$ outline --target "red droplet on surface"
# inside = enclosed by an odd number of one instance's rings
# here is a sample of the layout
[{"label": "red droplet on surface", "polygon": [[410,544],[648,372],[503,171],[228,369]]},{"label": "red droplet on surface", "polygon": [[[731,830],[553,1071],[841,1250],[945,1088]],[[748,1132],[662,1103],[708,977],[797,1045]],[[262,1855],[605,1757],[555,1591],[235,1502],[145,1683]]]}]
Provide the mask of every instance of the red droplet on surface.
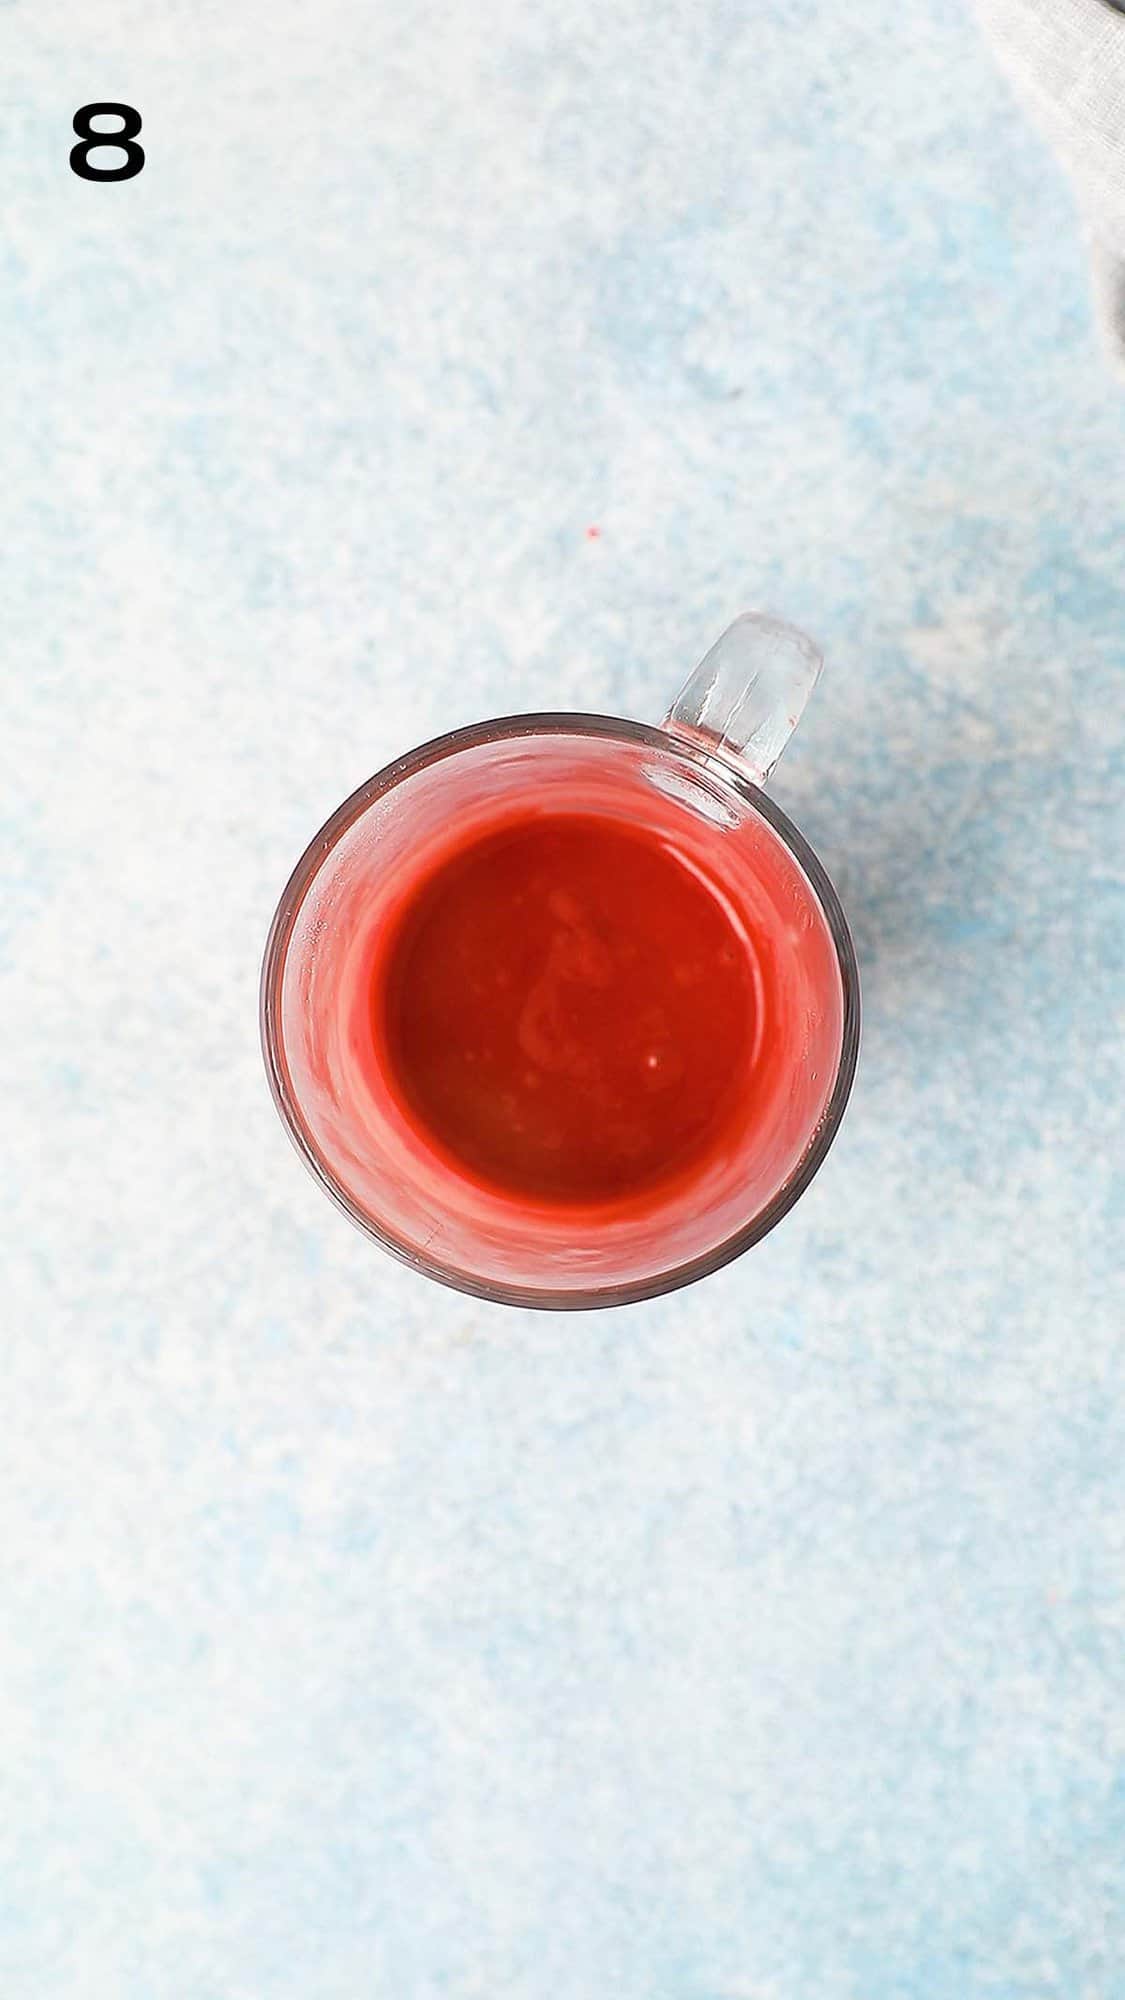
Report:
[{"label": "red droplet on surface", "polygon": [[587,539],[596,539],[600,538],[601,531],[599,526],[595,525],[589,525],[586,530]]}]

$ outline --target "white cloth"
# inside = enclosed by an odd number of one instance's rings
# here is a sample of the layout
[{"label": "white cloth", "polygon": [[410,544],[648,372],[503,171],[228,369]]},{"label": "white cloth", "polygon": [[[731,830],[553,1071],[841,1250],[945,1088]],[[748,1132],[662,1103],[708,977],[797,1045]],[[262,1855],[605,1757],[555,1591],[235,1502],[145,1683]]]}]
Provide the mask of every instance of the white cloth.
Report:
[{"label": "white cloth", "polygon": [[1125,10],[1125,0],[977,0],[978,10],[1001,63],[1037,121],[1055,147],[1071,176],[1090,236],[1095,300],[1113,358],[1125,369]]}]

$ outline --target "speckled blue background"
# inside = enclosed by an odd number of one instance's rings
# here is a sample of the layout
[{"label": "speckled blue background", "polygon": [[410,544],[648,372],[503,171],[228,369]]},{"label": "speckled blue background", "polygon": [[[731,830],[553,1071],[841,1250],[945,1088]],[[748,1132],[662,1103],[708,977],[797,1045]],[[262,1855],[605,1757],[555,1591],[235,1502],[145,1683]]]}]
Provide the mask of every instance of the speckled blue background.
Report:
[{"label": "speckled blue background", "polygon": [[[1112,2000],[1125,1996],[1125,1382],[1122,1177],[1125,398],[1102,369],[1068,195],[952,0],[567,0],[405,5],[19,0],[0,9],[4,404],[2,918],[4,1213],[0,1538],[0,1988],[5,2000]],[[493,712],[568,704],[651,717],[730,616],[747,605],[789,614],[822,639],[830,665],[774,789],[833,871],[852,918],[865,977],[866,1045],[846,1126],[808,1197],[757,1252],[687,1294],[609,1315],[536,1317],[445,1294],[378,1255],[319,1195],[286,1144],[261,1077],[255,1015],[259,954],[277,893],[311,831],[362,777],[422,737]],[[67,169],[74,108],[102,96],[139,107],[148,164],[130,184],[86,185]]]}]

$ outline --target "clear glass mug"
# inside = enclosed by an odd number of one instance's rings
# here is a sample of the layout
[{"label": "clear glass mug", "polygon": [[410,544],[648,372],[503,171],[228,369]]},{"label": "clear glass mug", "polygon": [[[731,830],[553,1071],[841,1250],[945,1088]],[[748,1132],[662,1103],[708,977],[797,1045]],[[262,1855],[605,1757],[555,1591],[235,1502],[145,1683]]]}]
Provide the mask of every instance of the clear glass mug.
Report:
[{"label": "clear glass mug", "polygon": [[[852,1085],[858,1053],[860,997],[854,946],[833,885],[806,841],[762,790],[819,676],[821,656],[806,636],[777,621],[749,613],[735,620],[688,680],[659,727],[582,713],[542,713],[505,718],[454,731],[396,759],[343,803],[311,842],[282,895],[268,938],[261,983],[261,1039],[273,1097],[298,1151],[327,1192],[361,1229],[413,1268],[446,1284],[494,1301],[553,1309],[615,1306],[666,1293],[716,1270],[758,1242],[796,1202],[821,1164],[838,1128]],[[710,1163],[705,1177],[644,1202],[562,1203],[518,1198],[459,1173],[423,1143],[358,1057],[369,1017],[371,946],[400,894],[404,869],[419,875],[456,825],[460,840],[511,807],[601,814],[650,831],[721,884],[768,957],[769,990],[793,1046],[781,1083],[759,1108],[744,1141]]]}]

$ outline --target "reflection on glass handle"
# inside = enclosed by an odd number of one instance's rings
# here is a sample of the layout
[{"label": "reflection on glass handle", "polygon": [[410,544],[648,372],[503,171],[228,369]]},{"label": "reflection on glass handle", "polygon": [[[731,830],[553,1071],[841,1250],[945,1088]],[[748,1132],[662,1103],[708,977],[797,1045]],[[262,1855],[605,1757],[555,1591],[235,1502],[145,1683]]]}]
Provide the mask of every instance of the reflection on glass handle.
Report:
[{"label": "reflection on glass handle", "polygon": [[802,714],[820,672],[823,657],[812,641],[795,628],[763,615],[747,613],[735,619],[686,682],[664,719],[664,727],[721,757],[757,785],[764,785]]}]

